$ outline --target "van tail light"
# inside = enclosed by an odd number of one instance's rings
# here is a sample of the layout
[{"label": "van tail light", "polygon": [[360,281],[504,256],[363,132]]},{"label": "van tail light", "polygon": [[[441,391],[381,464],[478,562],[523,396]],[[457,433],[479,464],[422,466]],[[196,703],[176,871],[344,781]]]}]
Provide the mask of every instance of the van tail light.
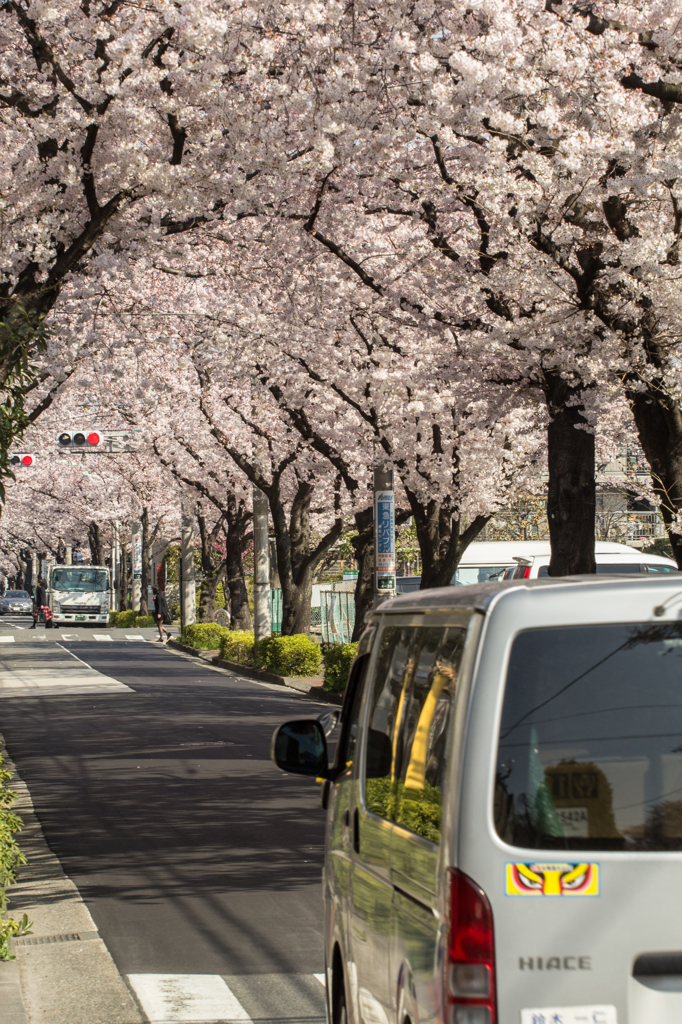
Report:
[{"label": "van tail light", "polygon": [[527,565],[524,569],[523,574],[523,579],[528,579],[530,576],[531,567]]},{"label": "van tail light", "polygon": [[449,914],[445,988],[446,1024],[497,1024],[495,980],[493,916],[489,901],[482,889],[466,875],[455,868],[449,871]]}]

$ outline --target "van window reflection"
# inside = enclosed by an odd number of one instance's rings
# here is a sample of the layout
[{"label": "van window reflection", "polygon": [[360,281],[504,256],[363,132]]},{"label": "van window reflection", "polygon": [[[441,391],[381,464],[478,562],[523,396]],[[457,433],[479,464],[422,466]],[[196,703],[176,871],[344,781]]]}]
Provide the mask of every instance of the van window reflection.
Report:
[{"label": "van window reflection", "polygon": [[370,721],[367,735],[365,797],[367,809],[436,843],[440,838],[446,742],[451,709],[466,632],[460,628],[389,628],[382,635],[370,707]]}]

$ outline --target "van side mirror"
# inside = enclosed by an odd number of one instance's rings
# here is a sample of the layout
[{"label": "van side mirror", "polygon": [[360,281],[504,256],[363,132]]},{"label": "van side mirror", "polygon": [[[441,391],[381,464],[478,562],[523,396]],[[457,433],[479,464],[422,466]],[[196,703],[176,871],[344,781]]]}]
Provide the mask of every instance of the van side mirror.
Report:
[{"label": "van side mirror", "polygon": [[326,778],[328,774],[328,757],[325,730],[319,721],[312,719],[286,722],[274,732],[271,747],[271,758],[278,767],[287,773]]}]

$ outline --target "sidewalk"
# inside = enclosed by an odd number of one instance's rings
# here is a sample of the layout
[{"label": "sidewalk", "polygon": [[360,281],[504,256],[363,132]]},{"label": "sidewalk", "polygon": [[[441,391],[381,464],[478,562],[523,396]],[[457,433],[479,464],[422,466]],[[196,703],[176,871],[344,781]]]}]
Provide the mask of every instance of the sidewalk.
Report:
[{"label": "sidewalk", "polygon": [[33,935],[13,940],[11,944],[17,960],[0,963],[0,1024],[142,1024],[145,1020],[118,971],[76,887],[64,873],[59,861],[47,845],[33,807],[29,792],[6,753],[0,737],[8,767],[13,773],[11,787],[19,796],[13,809],[23,818],[24,826],[18,841],[29,863],[20,870],[18,882],[9,889],[9,915],[18,918],[25,912],[33,923]]}]

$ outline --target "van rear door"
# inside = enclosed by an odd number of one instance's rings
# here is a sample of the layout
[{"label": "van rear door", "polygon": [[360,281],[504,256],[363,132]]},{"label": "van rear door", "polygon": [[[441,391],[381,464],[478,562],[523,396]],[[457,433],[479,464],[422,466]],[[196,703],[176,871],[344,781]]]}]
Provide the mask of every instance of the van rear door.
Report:
[{"label": "van rear door", "polygon": [[478,788],[478,799],[487,811],[480,815],[469,784],[460,823],[460,866],[486,891],[494,915],[499,1024],[671,1024],[682,1019],[682,622],[651,622],[572,625],[525,629],[515,635],[502,681],[504,690],[499,731],[493,736],[479,717],[467,746],[467,772],[488,773],[481,756],[483,735],[494,752],[494,796]]}]

